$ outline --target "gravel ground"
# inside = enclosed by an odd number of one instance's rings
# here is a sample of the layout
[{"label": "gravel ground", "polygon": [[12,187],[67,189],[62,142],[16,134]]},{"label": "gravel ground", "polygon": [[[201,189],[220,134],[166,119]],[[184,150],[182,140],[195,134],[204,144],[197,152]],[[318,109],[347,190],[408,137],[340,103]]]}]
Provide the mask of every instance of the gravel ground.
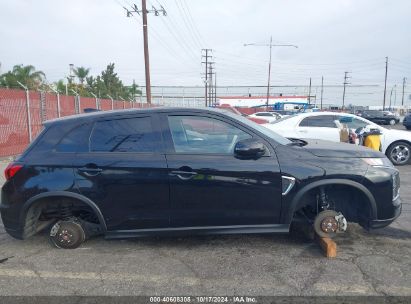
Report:
[{"label": "gravel ground", "polygon": [[[357,225],[351,223],[347,232],[336,239],[338,246],[338,257],[334,259],[324,258],[317,244],[299,235],[247,235],[168,238],[151,238],[128,240],[105,240],[101,238],[91,239],[77,250],[60,250],[52,248],[47,241],[46,235],[39,235],[25,241],[16,240],[6,234],[0,221],[0,259],[9,258],[0,262],[0,295],[317,295],[411,295],[411,166],[400,167],[402,182],[401,193],[404,205],[401,217],[388,228],[367,232]],[[7,163],[0,162],[1,172]]]}]

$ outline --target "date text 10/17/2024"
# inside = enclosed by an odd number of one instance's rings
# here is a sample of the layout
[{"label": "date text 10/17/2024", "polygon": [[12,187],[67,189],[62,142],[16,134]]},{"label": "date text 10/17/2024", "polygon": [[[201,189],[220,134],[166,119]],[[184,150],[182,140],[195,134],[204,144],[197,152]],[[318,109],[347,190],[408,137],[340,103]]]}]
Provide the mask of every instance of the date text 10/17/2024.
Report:
[{"label": "date text 10/17/2024", "polygon": [[230,296],[232,297],[224,296],[194,296],[196,297],[188,296],[154,296],[149,298],[150,303],[257,303],[256,297],[242,296]]}]

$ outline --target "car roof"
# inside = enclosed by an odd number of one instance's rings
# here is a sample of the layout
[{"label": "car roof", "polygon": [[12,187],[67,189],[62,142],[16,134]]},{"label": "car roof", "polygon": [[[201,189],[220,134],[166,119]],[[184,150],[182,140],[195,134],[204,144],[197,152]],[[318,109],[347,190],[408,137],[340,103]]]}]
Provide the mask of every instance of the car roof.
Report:
[{"label": "car roof", "polygon": [[[347,116],[351,116],[355,117],[356,115],[348,113],[342,112],[336,112],[326,111],[324,112],[303,112],[299,114],[298,115],[299,118],[304,117],[315,116],[330,115]],[[297,116],[297,115],[295,116],[296,118]]]},{"label": "car roof", "polygon": [[102,111],[97,111],[72,115],[45,121],[43,125],[49,125],[70,123],[78,121],[91,120],[102,118],[107,118],[130,114],[162,113],[173,112],[179,112],[183,111],[185,112],[200,113],[198,112],[207,113],[214,113],[225,114],[228,112],[224,109],[206,108],[199,108],[177,107],[153,107],[149,108],[136,108],[116,110]]}]

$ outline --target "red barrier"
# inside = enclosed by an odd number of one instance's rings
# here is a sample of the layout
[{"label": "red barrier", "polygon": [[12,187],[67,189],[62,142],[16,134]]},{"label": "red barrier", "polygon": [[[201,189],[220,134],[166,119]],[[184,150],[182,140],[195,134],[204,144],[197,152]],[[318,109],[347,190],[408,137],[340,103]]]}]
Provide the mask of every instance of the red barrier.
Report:
[{"label": "red barrier", "polygon": [[[29,111],[27,111],[27,104],[26,93],[24,90],[0,88],[0,157],[5,157],[19,154],[24,150],[29,143],[29,129],[27,113],[29,112],[32,141],[41,131],[43,121],[58,118],[60,108],[60,117],[78,114],[79,109],[82,114],[85,108],[97,108],[96,99],[87,97],[80,97],[80,101],[78,105],[74,96],[59,95],[60,106],[59,107],[57,94],[47,92],[29,91]],[[141,107],[139,103],[133,103],[115,100],[113,102],[114,109],[133,108]],[[112,101],[109,99],[100,99],[99,102],[101,111],[112,110]],[[150,106],[143,103],[143,107]]]}]

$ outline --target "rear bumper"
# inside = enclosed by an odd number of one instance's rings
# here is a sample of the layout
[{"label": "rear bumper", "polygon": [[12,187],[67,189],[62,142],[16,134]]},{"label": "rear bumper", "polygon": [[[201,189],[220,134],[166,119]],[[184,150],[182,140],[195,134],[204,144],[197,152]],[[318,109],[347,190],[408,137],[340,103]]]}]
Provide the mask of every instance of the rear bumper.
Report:
[{"label": "rear bumper", "polygon": [[13,237],[18,239],[22,239],[24,238],[24,234],[18,218],[13,217],[14,212],[11,211],[9,206],[2,204],[0,204],[0,210],[2,222],[7,233]]},{"label": "rear bumper", "polygon": [[402,206],[400,198],[397,198],[393,203],[395,207],[394,212],[394,216],[390,218],[386,219],[379,219],[371,220],[369,224],[369,228],[372,229],[376,229],[385,227],[389,225],[394,221],[400,216],[402,210]]}]

